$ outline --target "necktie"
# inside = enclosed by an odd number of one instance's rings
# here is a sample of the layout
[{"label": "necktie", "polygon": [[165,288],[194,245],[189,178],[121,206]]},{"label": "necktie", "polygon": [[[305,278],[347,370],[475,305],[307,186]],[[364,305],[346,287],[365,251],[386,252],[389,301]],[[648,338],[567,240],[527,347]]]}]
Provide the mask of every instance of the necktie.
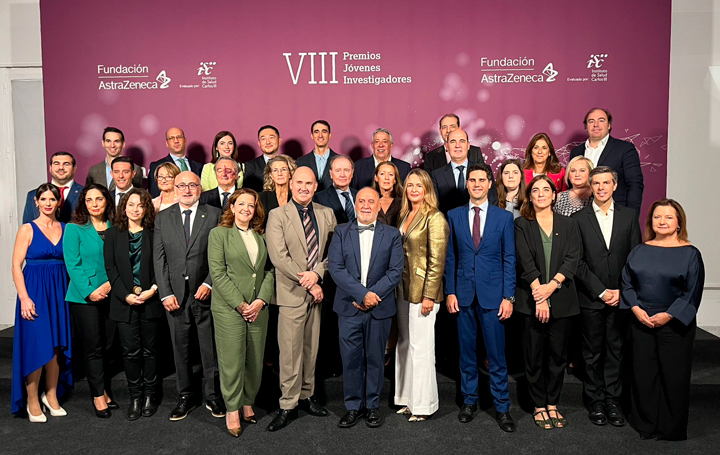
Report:
[{"label": "necktie", "polygon": [[187,171],[188,169],[187,165],[185,161],[185,158],[181,158],[177,161],[179,161],[181,170],[183,172]]},{"label": "necktie", "polygon": [[60,206],[61,210],[65,202],[65,193],[67,192],[68,188],[69,187],[63,186],[65,187],[59,187],[61,195]]},{"label": "necktie", "polygon": [[472,235],[475,248],[476,250],[480,244],[482,239],[480,231],[480,221],[481,223],[480,214],[480,207],[473,207],[475,214],[473,222],[473,228]]},{"label": "necktie", "polygon": [[191,231],[190,216],[192,212],[191,210],[186,210],[182,212],[185,216],[184,221],[184,230],[186,239],[186,243],[189,243]]},{"label": "necktie", "polygon": [[373,223],[372,225],[362,226],[358,226],[358,230],[360,234],[361,233],[364,231],[369,231],[373,232],[375,227],[375,226]]},{"label": "necktie", "polygon": [[308,249],[308,270],[313,270],[318,261],[318,254],[319,248],[317,235],[309,213],[308,212],[308,208],[302,208],[302,221]]},{"label": "necktie", "polygon": [[457,180],[457,189],[464,189],[466,185],[465,182],[465,175],[464,171],[465,165],[456,166],[459,171],[459,174]]},{"label": "necktie", "polygon": [[351,201],[350,194],[346,191],[341,193],[344,198],[345,198],[344,209],[346,213],[349,222],[350,221],[354,221],[356,218],[356,214],[353,205]]},{"label": "necktie", "polygon": [[222,207],[223,211],[227,208],[228,202],[228,197],[230,193],[228,192],[223,192],[222,195],[223,196],[222,203]]},{"label": "necktie", "polygon": [[125,194],[121,192],[117,192],[116,197],[116,207],[119,207],[120,201],[121,203],[122,198],[124,195]]}]

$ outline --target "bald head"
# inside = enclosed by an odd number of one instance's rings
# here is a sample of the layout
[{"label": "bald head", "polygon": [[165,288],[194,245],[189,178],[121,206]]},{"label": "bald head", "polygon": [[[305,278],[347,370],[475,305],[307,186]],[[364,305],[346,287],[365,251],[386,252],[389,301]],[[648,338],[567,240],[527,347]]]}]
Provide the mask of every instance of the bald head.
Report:
[{"label": "bald head", "polygon": [[195,173],[188,171],[179,173],[175,178],[175,194],[179,201],[181,208],[187,209],[195,204],[199,200],[202,190],[199,177]]},{"label": "bald head", "polygon": [[467,132],[458,128],[448,133],[447,145],[447,149],[451,159],[454,163],[459,164],[464,163],[467,157],[470,146]]},{"label": "bald head", "polygon": [[309,167],[303,166],[296,169],[292,177],[290,184],[293,200],[303,206],[307,206],[311,203],[317,188],[317,183],[314,172]]},{"label": "bald head", "polygon": [[181,158],[185,156],[186,138],[183,130],[177,127],[173,127],[168,129],[165,136],[166,138],[166,146],[174,156]]},{"label": "bald head", "polygon": [[379,201],[380,197],[378,192],[369,187],[365,187],[357,193],[355,203],[355,210],[358,221],[363,224],[370,224],[376,221],[379,211],[380,205]]}]

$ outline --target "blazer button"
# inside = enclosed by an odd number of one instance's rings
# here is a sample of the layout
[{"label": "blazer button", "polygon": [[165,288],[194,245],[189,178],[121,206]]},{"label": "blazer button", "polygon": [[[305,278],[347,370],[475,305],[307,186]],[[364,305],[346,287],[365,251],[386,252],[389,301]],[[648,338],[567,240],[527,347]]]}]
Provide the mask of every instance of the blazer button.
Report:
[{"label": "blazer button", "polygon": [[255,278],[256,276],[255,272],[254,274],[253,272],[252,277]]}]

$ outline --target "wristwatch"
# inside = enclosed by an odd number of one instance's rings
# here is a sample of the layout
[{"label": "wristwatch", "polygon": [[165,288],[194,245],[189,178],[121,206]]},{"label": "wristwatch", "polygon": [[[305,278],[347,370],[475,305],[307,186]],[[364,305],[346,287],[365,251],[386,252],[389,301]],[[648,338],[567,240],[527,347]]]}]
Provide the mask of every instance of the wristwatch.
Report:
[{"label": "wristwatch", "polygon": [[554,278],[550,281],[554,281],[557,285],[557,286],[559,290],[562,286],[562,283],[558,280]]},{"label": "wristwatch", "polygon": [[512,304],[516,303],[515,302],[515,297],[513,296],[509,296],[511,297],[504,297],[503,299],[508,301]]}]

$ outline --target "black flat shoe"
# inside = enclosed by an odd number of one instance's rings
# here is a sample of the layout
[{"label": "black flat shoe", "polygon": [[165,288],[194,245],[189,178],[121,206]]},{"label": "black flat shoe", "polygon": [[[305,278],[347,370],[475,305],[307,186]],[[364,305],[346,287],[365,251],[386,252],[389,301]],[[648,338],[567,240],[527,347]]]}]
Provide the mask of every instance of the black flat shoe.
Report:
[{"label": "black flat shoe", "polygon": [[220,418],[225,417],[226,413],[226,409],[222,400],[218,399],[213,400],[208,400],[206,404],[206,409],[210,410],[213,417]]},{"label": "black flat shoe", "polygon": [[464,403],[460,410],[458,414],[458,420],[462,423],[468,423],[473,420],[474,414],[477,410],[477,405],[475,404],[471,405],[466,403]]},{"label": "black flat shoe", "polygon": [[268,431],[277,431],[287,426],[291,420],[297,419],[298,413],[297,409],[287,410],[281,409],[276,416],[270,423],[267,427]]},{"label": "black flat shoe", "polygon": [[329,412],[316,401],[311,397],[303,400],[299,400],[298,405],[298,409],[302,410],[307,413],[311,415],[321,417],[328,416]]},{"label": "black flat shoe", "polygon": [[608,420],[606,414],[606,409],[604,403],[595,403],[588,414],[589,419],[593,424],[601,426],[606,424]]},{"label": "black flat shoe", "polygon": [[128,420],[133,421],[139,419],[142,415],[142,401],[141,397],[136,399],[132,399],[127,411],[127,416]]},{"label": "black flat shoe", "polygon": [[384,418],[379,409],[375,408],[376,409],[369,409],[367,412],[366,425],[371,428],[376,428],[381,426],[384,422]]},{"label": "black flat shoe", "polygon": [[349,428],[354,426],[366,413],[362,410],[350,410],[345,413],[340,420],[338,424],[338,428]]},{"label": "black flat shoe", "polygon": [[509,412],[496,412],[495,417],[496,421],[501,429],[506,432],[513,432],[517,429],[514,421]]},{"label": "black flat shoe", "polygon": [[185,396],[181,396],[176,407],[172,410],[168,420],[172,421],[176,421],[184,419],[196,406],[192,401],[190,397]]},{"label": "black flat shoe", "polygon": [[112,414],[109,408],[109,407],[102,410],[98,410],[97,407],[96,409],[93,402],[93,406],[96,417],[101,418],[107,418],[111,417]]},{"label": "black flat shoe", "polygon": [[617,427],[621,427],[625,425],[625,419],[618,405],[614,404],[608,405],[607,410],[607,421],[612,425]]},{"label": "black flat shoe", "polygon": [[144,401],[142,408],[142,415],[145,417],[149,417],[155,414],[158,408],[157,404],[155,401],[154,396],[150,395],[146,395]]},{"label": "black flat shoe", "polygon": [[120,408],[119,404],[113,400],[111,398],[111,401],[107,403],[108,408],[112,410],[116,410]]}]

